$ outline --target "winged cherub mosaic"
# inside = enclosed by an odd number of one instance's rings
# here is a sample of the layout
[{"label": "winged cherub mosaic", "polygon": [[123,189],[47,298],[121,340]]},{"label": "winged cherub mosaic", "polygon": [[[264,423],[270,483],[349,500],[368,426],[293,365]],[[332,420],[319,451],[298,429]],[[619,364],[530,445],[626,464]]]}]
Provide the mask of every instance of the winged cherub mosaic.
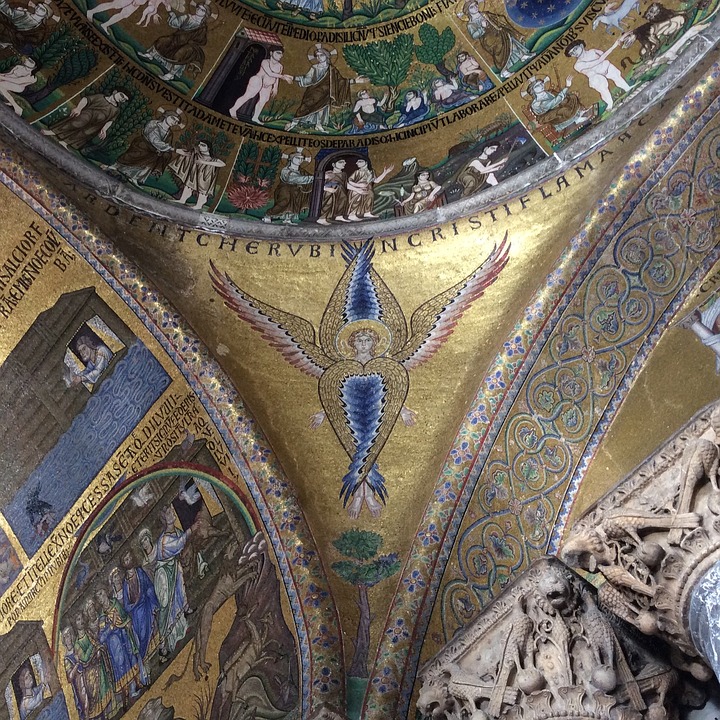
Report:
[{"label": "winged cherub mosaic", "polygon": [[211,263],[211,281],[227,306],[255,330],[293,366],[318,379],[319,396],[323,411],[312,416],[311,427],[318,427],[326,416],[351,462],[343,479],[340,496],[351,517],[357,519],[365,503],[373,517],[378,517],[388,497],[385,481],[378,468],[377,460],[399,417],[408,425],[414,424],[416,414],[404,406],[409,387],[409,371],[431,358],[452,332],[463,313],[496,279],[508,261],[509,247],[507,233],[500,246],[495,246],[485,261],[472,273],[451,287],[422,304],[411,316],[409,327],[399,303],[373,266],[374,245],[371,239],[358,248],[346,242],[341,253],[347,267],[334,290],[322,317],[318,333],[309,321],[260,301],[240,289],[226,273],[222,273]]}]

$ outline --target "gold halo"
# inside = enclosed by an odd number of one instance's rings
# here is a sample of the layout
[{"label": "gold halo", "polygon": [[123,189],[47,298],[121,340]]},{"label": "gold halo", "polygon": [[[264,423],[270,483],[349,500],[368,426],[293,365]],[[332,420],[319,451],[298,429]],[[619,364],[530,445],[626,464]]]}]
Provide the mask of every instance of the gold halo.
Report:
[{"label": "gold halo", "polygon": [[355,349],[349,345],[349,337],[355,332],[359,330],[368,329],[372,330],[378,335],[379,340],[374,352],[374,356],[377,357],[384,355],[388,350],[391,343],[392,335],[389,329],[386,325],[379,321],[371,319],[363,319],[348,323],[341,328],[337,334],[336,339],[336,346],[339,353],[344,357],[348,359],[355,359]]}]

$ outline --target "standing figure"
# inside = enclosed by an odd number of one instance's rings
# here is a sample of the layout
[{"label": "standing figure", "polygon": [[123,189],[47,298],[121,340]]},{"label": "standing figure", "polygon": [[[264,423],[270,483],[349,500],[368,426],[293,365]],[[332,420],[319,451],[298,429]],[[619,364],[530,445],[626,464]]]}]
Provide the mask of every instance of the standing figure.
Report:
[{"label": "standing figure", "polygon": [[126,177],[129,181],[137,186],[144,183],[150,176],[160,176],[165,170],[173,155],[177,152],[173,146],[173,128],[182,127],[179,109],[166,112],[160,107],[161,117],[147,122],[141,134],[134,137],[125,153],[112,165],[105,169],[112,169],[116,170]]},{"label": "standing figure", "polygon": [[185,637],[188,627],[186,616],[191,613],[188,604],[183,572],[179,557],[190,537],[193,528],[181,532],[175,525],[175,512],[171,505],[161,509],[160,516],[163,527],[163,531],[156,543],[156,551],[155,588],[159,604],[158,619],[158,628],[160,635],[160,649],[161,663],[166,662],[178,643]]},{"label": "standing figure", "polygon": [[106,647],[113,673],[114,687],[115,692],[123,697],[125,709],[140,693],[140,685],[147,685],[149,681],[139,651],[137,640],[130,617],[116,598],[112,597],[105,588],[99,588],[95,594],[101,609],[98,640]]},{"label": "standing figure", "polygon": [[[479,41],[480,46],[490,58],[492,64],[497,70],[501,79],[505,80],[513,74],[511,69],[515,64],[526,61],[534,57],[534,53],[529,53],[523,42],[523,38],[511,24],[502,15],[480,11],[478,1],[470,0],[465,9],[468,18],[467,23],[467,30],[471,37]],[[463,17],[463,13],[459,13],[458,17]]]},{"label": "standing figure", "polygon": [[332,163],[331,170],[325,170],[322,201],[320,215],[316,222],[323,225],[330,225],[330,220],[347,221],[346,216],[348,208],[347,175],[344,169],[346,165],[346,159],[340,158]]},{"label": "standing figure", "polygon": [[280,171],[280,181],[274,193],[274,204],[270,211],[262,218],[264,222],[270,223],[273,218],[280,218],[286,224],[298,221],[300,213],[307,209],[313,182],[313,176],[303,171],[301,165],[311,160],[310,156],[304,155],[302,148],[297,148],[295,152],[288,154],[283,154],[282,158],[286,160],[285,166]]},{"label": "standing figure", "polygon": [[144,555],[143,564],[143,568],[151,580],[154,580],[157,563],[157,549],[152,540],[150,529],[144,528],[139,531],[139,542]]},{"label": "standing figure", "polygon": [[65,651],[63,661],[66,677],[72,688],[73,692],[73,696],[80,720],[89,720],[89,698],[85,680],[85,669],[75,653],[75,632],[71,626],[67,626],[61,630],[61,637]]},{"label": "standing figure", "polygon": [[151,47],[144,53],[139,53],[140,57],[158,62],[167,72],[160,77],[164,80],[170,81],[180,77],[188,68],[193,77],[202,70],[205,60],[204,48],[207,43],[208,35],[208,17],[216,18],[218,14],[211,14],[210,6],[204,2],[196,5],[193,13],[179,15],[173,10],[169,11],[168,26],[175,31],[170,34],[159,37]]},{"label": "standing figure", "polygon": [[487,184],[492,186],[497,185],[498,180],[495,174],[506,165],[509,155],[496,160],[490,158],[500,148],[496,143],[485,146],[479,155],[468,163],[461,171],[458,176],[458,181],[463,188],[462,196],[466,197],[478,191]]},{"label": "standing figure", "polygon": [[[101,25],[102,30],[107,33],[111,26],[129,17],[137,10],[141,7],[148,5],[152,13],[156,15],[157,5],[157,0],[107,0],[106,2],[102,2],[94,8],[87,10],[86,15],[88,20],[92,20],[95,14],[106,12],[113,10],[120,10]],[[138,24],[140,24],[146,19],[147,7],[142,19]],[[160,0],[160,3],[168,7],[168,3]]]},{"label": "standing figure", "polygon": [[21,58],[20,62],[8,71],[4,73],[0,73],[0,94],[13,109],[17,115],[22,116],[23,110],[11,93],[21,93],[37,81],[35,74],[37,70],[37,62],[31,57],[26,56]]},{"label": "standing figure", "polygon": [[173,201],[183,204],[194,194],[198,195],[193,209],[200,210],[207,204],[210,196],[214,194],[219,168],[225,166],[225,162],[212,156],[208,144],[200,140],[192,150],[176,150],[178,156],[171,161],[168,167],[182,186],[181,197]]},{"label": "standing figure", "polygon": [[115,87],[107,96],[100,93],[84,96],[67,117],[54,124],[51,128],[41,130],[42,134],[49,136],[56,137],[59,143],[65,147],[71,146],[79,150],[88,145],[96,137],[100,140],[105,140],[108,132],[121,110],[121,106],[128,101],[128,94],[123,90]]},{"label": "standing figure", "polygon": [[252,121],[261,124],[260,116],[267,103],[277,95],[279,83],[281,79],[292,85],[293,77],[284,73],[284,68],[281,62],[285,49],[276,46],[270,49],[269,57],[262,61],[260,68],[256,74],[250,78],[244,93],[237,99],[229,111],[230,116],[237,119],[238,114],[249,115],[252,111]]},{"label": "standing figure", "polygon": [[87,695],[87,720],[94,720],[98,718],[104,718],[106,713],[114,705],[114,694],[112,684],[112,675],[106,649],[97,640],[91,636],[87,630],[85,618],[80,614],[75,617],[76,638],[74,645],[74,656],[80,665],[84,678],[85,691]]},{"label": "standing figure", "polygon": [[289,131],[299,125],[310,125],[320,132],[327,132],[325,126],[329,122],[332,108],[339,108],[350,105],[350,86],[355,83],[368,82],[362,75],[352,79],[344,78],[330,60],[338,51],[328,49],[317,43],[312,53],[308,54],[308,58],[312,64],[307,74],[293,78],[297,84],[305,89],[300,105],[292,121],[284,128]]},{"label": "standing figure", "polygon": [[143,568],[136,566],[132,553],[128,550],[122,557],[122,563],[125,574],[122,585],[122,599],[123,607],[130,616],[137,640],[140,657],[145,663],[158,645],[157,616],[159,605],[152,580]]},{"label": "standing figure", "polygon": [[374,184],[380,182],[394,169],[393,165],[385,167],[377,177],[368,166],[367,160],[360,158],[356,162],[357,168],[349,178],[347,183],[348,195],[348,221],[359,221],[364,218],[376,218],[377,216],[372,214],[374,195],[373,190]]},{"label": "standing figure", "polygon": [[632,88],[624,79],[620,70],[607,59],[621,41],[617,40],[605,51],[597,49],[587,49],[584,41],[579,39],[569,44],[565,50],[565,56],[575,58],[574,69],[587,77],[589,86],[599,93],[609,112],[615,104],[609,86],[609,80],[626,92]]}]

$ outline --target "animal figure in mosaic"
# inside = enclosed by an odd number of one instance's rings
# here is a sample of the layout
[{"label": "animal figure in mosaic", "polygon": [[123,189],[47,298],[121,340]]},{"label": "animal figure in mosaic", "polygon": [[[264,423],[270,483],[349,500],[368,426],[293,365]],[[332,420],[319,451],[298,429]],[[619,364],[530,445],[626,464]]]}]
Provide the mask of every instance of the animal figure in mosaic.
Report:
[{"label": "animal figure in mosaic", "polygon": [[621,31],[626,30],[622,22],[633,9],[638,13],[640,12],[640,4],[639,0],[623,0],[619,5],[615,2],[608,3],[603,10],[604,11],[593,20],[593,30],[596,30],[600,24],[604,24],[608,33],[612,33],[612,28],[616,28]]},{"label": "animal figure in mosaic", "polygon": [[371,239],[357,248],[349,243],[343,245],[343,257],[347,266],[333,293],[323,315],[318,333],[307,320],[269,305],[247,294],[211,263],[211,278],[216,292],[225,300],[225,304],[276,348],[290,364],[317,379],[322,410],[311,418],[311,427],[316,428],[327,417],[338,439],[350,458],[349,468],[342,480],[340,495],[351,517],[357,518],[365,504],[373,517],[378,517],[389,495],[377,464],[377,459],[399,417],[408,426],[415,424],[416,414],[405,406],[409,385],[408,372],[431,358],[450,335],[463,313],[496,279],[508,261],[509,245],[506,236],[500,246],[495,246],[485,262],[464,279],[422,304],[412,315],[409,327],[400,305],[373,266],[374,245]]}]

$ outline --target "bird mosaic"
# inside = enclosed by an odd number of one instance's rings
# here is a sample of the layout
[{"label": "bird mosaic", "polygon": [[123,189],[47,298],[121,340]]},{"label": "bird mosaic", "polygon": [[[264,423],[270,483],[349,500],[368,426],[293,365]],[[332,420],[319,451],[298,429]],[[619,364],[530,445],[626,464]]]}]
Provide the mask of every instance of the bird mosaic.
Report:
[{"label": "bird mosaic", "polygon": [[218,270],[212,262],[210,276],[215,289],[227,306],[254,329],[294,367],[317,379],[322,410],[311,417],[311,427],[316,428],[327,418],[350,461],[340,492],[343,504],[352,518],[358,518],[365,504],[373,517],[378,517],[389,496],[385,481],[378,468],[377,460],[399,418],[408,426],[415,424],[416,414],[405,406],[409,388],[408,372],[429,360],[452,333],[458,321],[471,304],[495,281],[509,260],[507,233],[501,244],[495,245],[486,260],[471,274],[419,306],[411,316],[409,325],[397,300],[373,266],[374,245],[371,239],[357,247],[347,242],[343,244],[342,256],[347,266],[332,294],[322,317],[318,333],[309,321],[256,299],[237,286],[228,274]]}]

